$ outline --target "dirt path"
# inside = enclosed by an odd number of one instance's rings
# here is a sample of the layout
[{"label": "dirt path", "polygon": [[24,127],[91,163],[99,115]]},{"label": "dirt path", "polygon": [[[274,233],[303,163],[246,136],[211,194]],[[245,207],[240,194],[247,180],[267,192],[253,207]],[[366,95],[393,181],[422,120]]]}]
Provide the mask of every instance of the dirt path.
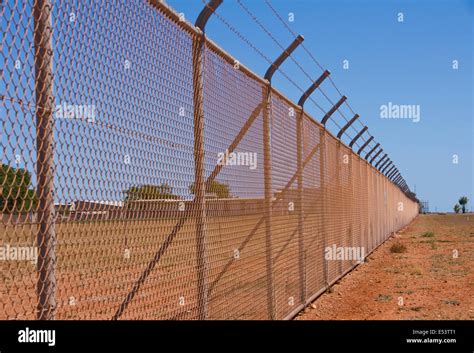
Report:
[{"label": "dirt path", "polygon": [[[421,215],[404,230],[398,233],[383,244],[360,266],[343,278],[328,291],[317,299],[298,316],[296,320],[329,320],[333,319],[344,320],[395,320],[399,319],[418,320],[422,319],[444,320],[457,319],[474,320],[474,213],[463,215]],[[390,249],[397,242],[407,249],[401,253],[393,253]]]}]

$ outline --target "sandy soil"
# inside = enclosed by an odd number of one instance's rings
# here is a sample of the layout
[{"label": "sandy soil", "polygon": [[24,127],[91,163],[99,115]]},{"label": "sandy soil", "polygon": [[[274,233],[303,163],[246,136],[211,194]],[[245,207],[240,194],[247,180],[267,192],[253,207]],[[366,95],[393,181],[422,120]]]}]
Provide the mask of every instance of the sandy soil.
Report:
[{"label": "sandy soil", "polygon": [[[446,214],[420,215],[405,229],[397,233],[373,252],[365,262],[338,282],[297,316],[296,320],[421,320],[428,319],[437,320],[474,320],[474,213],[462,215]],[[391,247],[397,243],[405,246],[406,250],[400,253],[391,252]]]}]

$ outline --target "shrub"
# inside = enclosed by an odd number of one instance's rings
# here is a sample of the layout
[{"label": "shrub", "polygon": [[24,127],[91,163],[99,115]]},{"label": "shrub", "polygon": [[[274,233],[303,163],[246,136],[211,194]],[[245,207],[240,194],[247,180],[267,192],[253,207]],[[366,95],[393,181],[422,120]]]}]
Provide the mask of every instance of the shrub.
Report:
[{"label": "shrub", "polygon": [[394,243],[390,248],[390,252],[393,253],[404,253],[406,250],[406,246],[400,243]]}]

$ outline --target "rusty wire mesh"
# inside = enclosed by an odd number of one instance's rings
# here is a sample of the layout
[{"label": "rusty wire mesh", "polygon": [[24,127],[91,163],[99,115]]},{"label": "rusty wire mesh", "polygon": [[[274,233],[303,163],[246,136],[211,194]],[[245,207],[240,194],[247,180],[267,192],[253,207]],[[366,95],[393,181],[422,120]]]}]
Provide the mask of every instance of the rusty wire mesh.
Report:
[{"label": "rusty wire mesh", "polygon": [[[272,88],[268,108],[264,97],[268,85],[211,42],[202,42],[201,34],[161,3],[149,2],[13,1],[2,3],[1,148],[2,165],[0,176],[1,244],[0,319],[282,319],[290,316],[358,263],[355,259],[327,260],[327,247],[363,248],[366,255],[393,233],[407,224],[417,215],[419,206],[390,181],[284,96]],[[266,108],[270,118],[270,132],[266,136],[263,121]],[[271,182],[271,199],[265,199],[265,175]],[[269,138],[270,154],[264,155],[265,138]],[[270,170],[264,170],[267,157]]]}]

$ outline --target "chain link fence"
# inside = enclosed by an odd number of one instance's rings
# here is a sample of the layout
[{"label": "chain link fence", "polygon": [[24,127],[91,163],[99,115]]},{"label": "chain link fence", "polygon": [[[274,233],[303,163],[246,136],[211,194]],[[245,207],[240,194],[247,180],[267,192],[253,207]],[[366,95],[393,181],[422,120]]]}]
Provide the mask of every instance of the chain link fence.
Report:
[{"label": "chain link fence", "polygon": [[[243,66],[160,1],[7,1],[1,4],[2,66],[0,82],[1,100],[0,241],[0,319],[287,319],[347,272],[390,235],[408,224],[418,213],[418,203],[273,87]],[[358,251],[359,256],[332,257],[340,251]]]}]

